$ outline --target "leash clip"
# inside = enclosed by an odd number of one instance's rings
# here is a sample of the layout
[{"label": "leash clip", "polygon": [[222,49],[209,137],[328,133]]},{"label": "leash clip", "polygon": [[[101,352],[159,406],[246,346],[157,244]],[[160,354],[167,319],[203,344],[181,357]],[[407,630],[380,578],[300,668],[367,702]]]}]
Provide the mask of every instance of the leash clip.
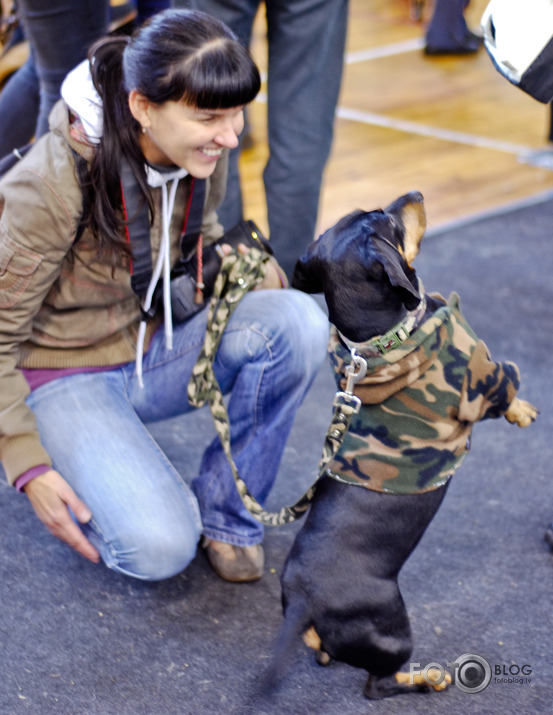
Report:
[{"label": "leash clip", "polygon": [[361,405],[361,400],[353,394],[354,387],[356,383],[365,377],[367,370],[367,363],[365,359],[357,354],[356,348],[351,348],[351,355],[352,361],[344,370],[346,378],[346,386],[344,391],[338,391],[335,396],[334,401],[334,406],[341,404],[348,404],[353,407],[355,414],[359,412]]},{"label": "leash clip", "polygon": [[346,385],[345,392],[349,395],[353,395],[353,389],[356,383],[365,377],[367,370],[367,363],[364,358],[357,354],[357,348],[351,348],[351,356],[352,362],[345,367]]}]

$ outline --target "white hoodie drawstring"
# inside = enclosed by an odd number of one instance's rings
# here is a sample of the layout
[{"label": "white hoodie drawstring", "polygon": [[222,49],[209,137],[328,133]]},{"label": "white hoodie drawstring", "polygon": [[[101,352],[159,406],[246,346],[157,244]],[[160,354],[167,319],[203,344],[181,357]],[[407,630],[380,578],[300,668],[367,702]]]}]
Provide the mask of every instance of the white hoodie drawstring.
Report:
[{"label": "white hoodie drawstring", "polygon": [[[161,275],[163,272],[163,295],[164,323],[166,346],[169,351],[173,349],[173,331],[170,292],[171,271],[170,250],[171,245],[169,228],[176,197],[176,191],[180,180],[188,173],[183,169],[169,173],[162,173],[148,166],[148,184],[153,187],[161,186],[162,198],[161,216],[162,220],[162,234],[158,257],[142,306],[144,314],[150,309],[155,289]],[[146,322],[144,318],[140,323],[137,340],[136,373],[140,387],[143,387],[143,371],[142,367],[146,326]],[[168,182],[172,182],[168,193],[167,187]]]}]

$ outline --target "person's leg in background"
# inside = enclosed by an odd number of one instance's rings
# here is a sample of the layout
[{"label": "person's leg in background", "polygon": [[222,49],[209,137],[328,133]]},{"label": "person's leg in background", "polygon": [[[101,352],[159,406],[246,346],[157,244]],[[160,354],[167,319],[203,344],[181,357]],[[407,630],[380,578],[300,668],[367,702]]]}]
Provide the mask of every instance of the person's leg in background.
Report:
[{"label": "person's leg in background", "polygon": [[348,14],[348,0],[267,0],[268,43],[269,47],[268,76],[268,123],[269,159],[264,171],[270,238],[277,257],[287,274],[291,277],[296,261],[315,236],[323,174],[332,144],[335,114],[342,77]]},{"label": "person's leg in background", "polygon": [[136,0],[136,4],[138,12],[138,16],[137,21],[139,25],[155,14],[171,6],[170,0]]},{"label": "person's leg in background", "polygon": [[50,0],[46,3],[42,0],[18,0],[18,9],[25,34],[31,45],[31,55],[26,64],[12,76],[0,94],[0,157],[49,131],[48,118],[51,109],[60,96],[60,87],[67,73],[86,57],[89,45],[107,32],[109,20],[109,0],[103,0]]},{"label": "person's leg in background", "polygon": [[469,0],[436,0],[432,16],[426,31],[426,38],[425,54],[430,55],[465,54],[472,54],[478,51],[482,45],[482,38],[470,31],[465,20],[464,13],[469,4]]},{"label": "person's leg in background", "polygon": [[109,0],[81,0],[77,3],[72,0],[50,0],[47,4],[40,0],[18,0],[18,5],[26,35],[31,44],[40,85],[40,106],[36,129],[36,138],[48,131],[48,116],[53,106],[60,96],[60,87],[67,73],[87,56],[88,49],[95,40],[106,34],[109,22]]},{"label": "person's leg in background", "polygon": [[[201,10],[208,13],[224,22],[238,37],[245,46],[250,47],[253,25],[261,0],[172,0],[172,7]],[[218,218],[227,232],[240,222],[243,217],[243,204],[239,170],[239,162],[241,146],[230,151],[227,188],[224,200],[217,210]]]},{"label": "person's leg in background", "polygon": [[10,77],[0,92],[0,159],[16,149],[29,143],[35,134],[36,122],[39,111],[39,82],[32,56],[31,54],[26,62]]},{"label": "person's leg in background", "polygon": [[[297,259],[315,235],[323,173],[330,151],[333,135],[335,113],[341,81],[347,28],[348,0],[266,0],[268,35],[268,139],[270,155],[264,173],[270,241],[278,261],[290,277]],[[250,42],[252,27],[260,2],[256,0],[172,0],[175,6],[194,7],[214,15],[227,24],[247,46]],[[242,201],[239,182],[238,163],[239,149],[231,152],[227,195],[218,213],[226,230],[232,228],[242,217]]]}]

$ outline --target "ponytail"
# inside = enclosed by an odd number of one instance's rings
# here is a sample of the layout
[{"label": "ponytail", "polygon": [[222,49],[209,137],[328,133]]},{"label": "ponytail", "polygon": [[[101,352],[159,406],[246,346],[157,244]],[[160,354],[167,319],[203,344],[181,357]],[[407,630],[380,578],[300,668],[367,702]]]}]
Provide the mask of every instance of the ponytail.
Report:
[{"label": "ponytail", "polygon": [[147,184],[143,156],[138,139],[140,128],[129,109],[127,92],[124,86],[122,60],[124,51],[130,40],[127,36],[114,36],[101,39],[92,46],[89,55],[92,80],[103,104],[103,133],[90,165],[90,189],[91,201],[90,228],[97,242],[99,254],[111,254],[113,265],[117,264],[119,256],[131,256],[130,246],[127,241],[124,228],[127,222],[122,212],[121,166],[124,159],[129,163],[145,201],[149,203],[150,214],[153,219],[153,207]]}]

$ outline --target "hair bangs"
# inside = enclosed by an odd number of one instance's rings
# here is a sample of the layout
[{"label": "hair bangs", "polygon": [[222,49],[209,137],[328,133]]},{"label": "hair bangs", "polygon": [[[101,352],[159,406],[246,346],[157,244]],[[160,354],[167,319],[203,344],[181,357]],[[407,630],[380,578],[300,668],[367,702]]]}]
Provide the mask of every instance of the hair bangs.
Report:
[{"label": "hair bangs", "polygon": [[249,104],[258,94],[261,84],[259,71],[247,49],[235,43],[219,40],[189,58],[183,65],[176,67],[171,82],[174,90],[172,99],[178,99],[200,109],[226,109]]}]

